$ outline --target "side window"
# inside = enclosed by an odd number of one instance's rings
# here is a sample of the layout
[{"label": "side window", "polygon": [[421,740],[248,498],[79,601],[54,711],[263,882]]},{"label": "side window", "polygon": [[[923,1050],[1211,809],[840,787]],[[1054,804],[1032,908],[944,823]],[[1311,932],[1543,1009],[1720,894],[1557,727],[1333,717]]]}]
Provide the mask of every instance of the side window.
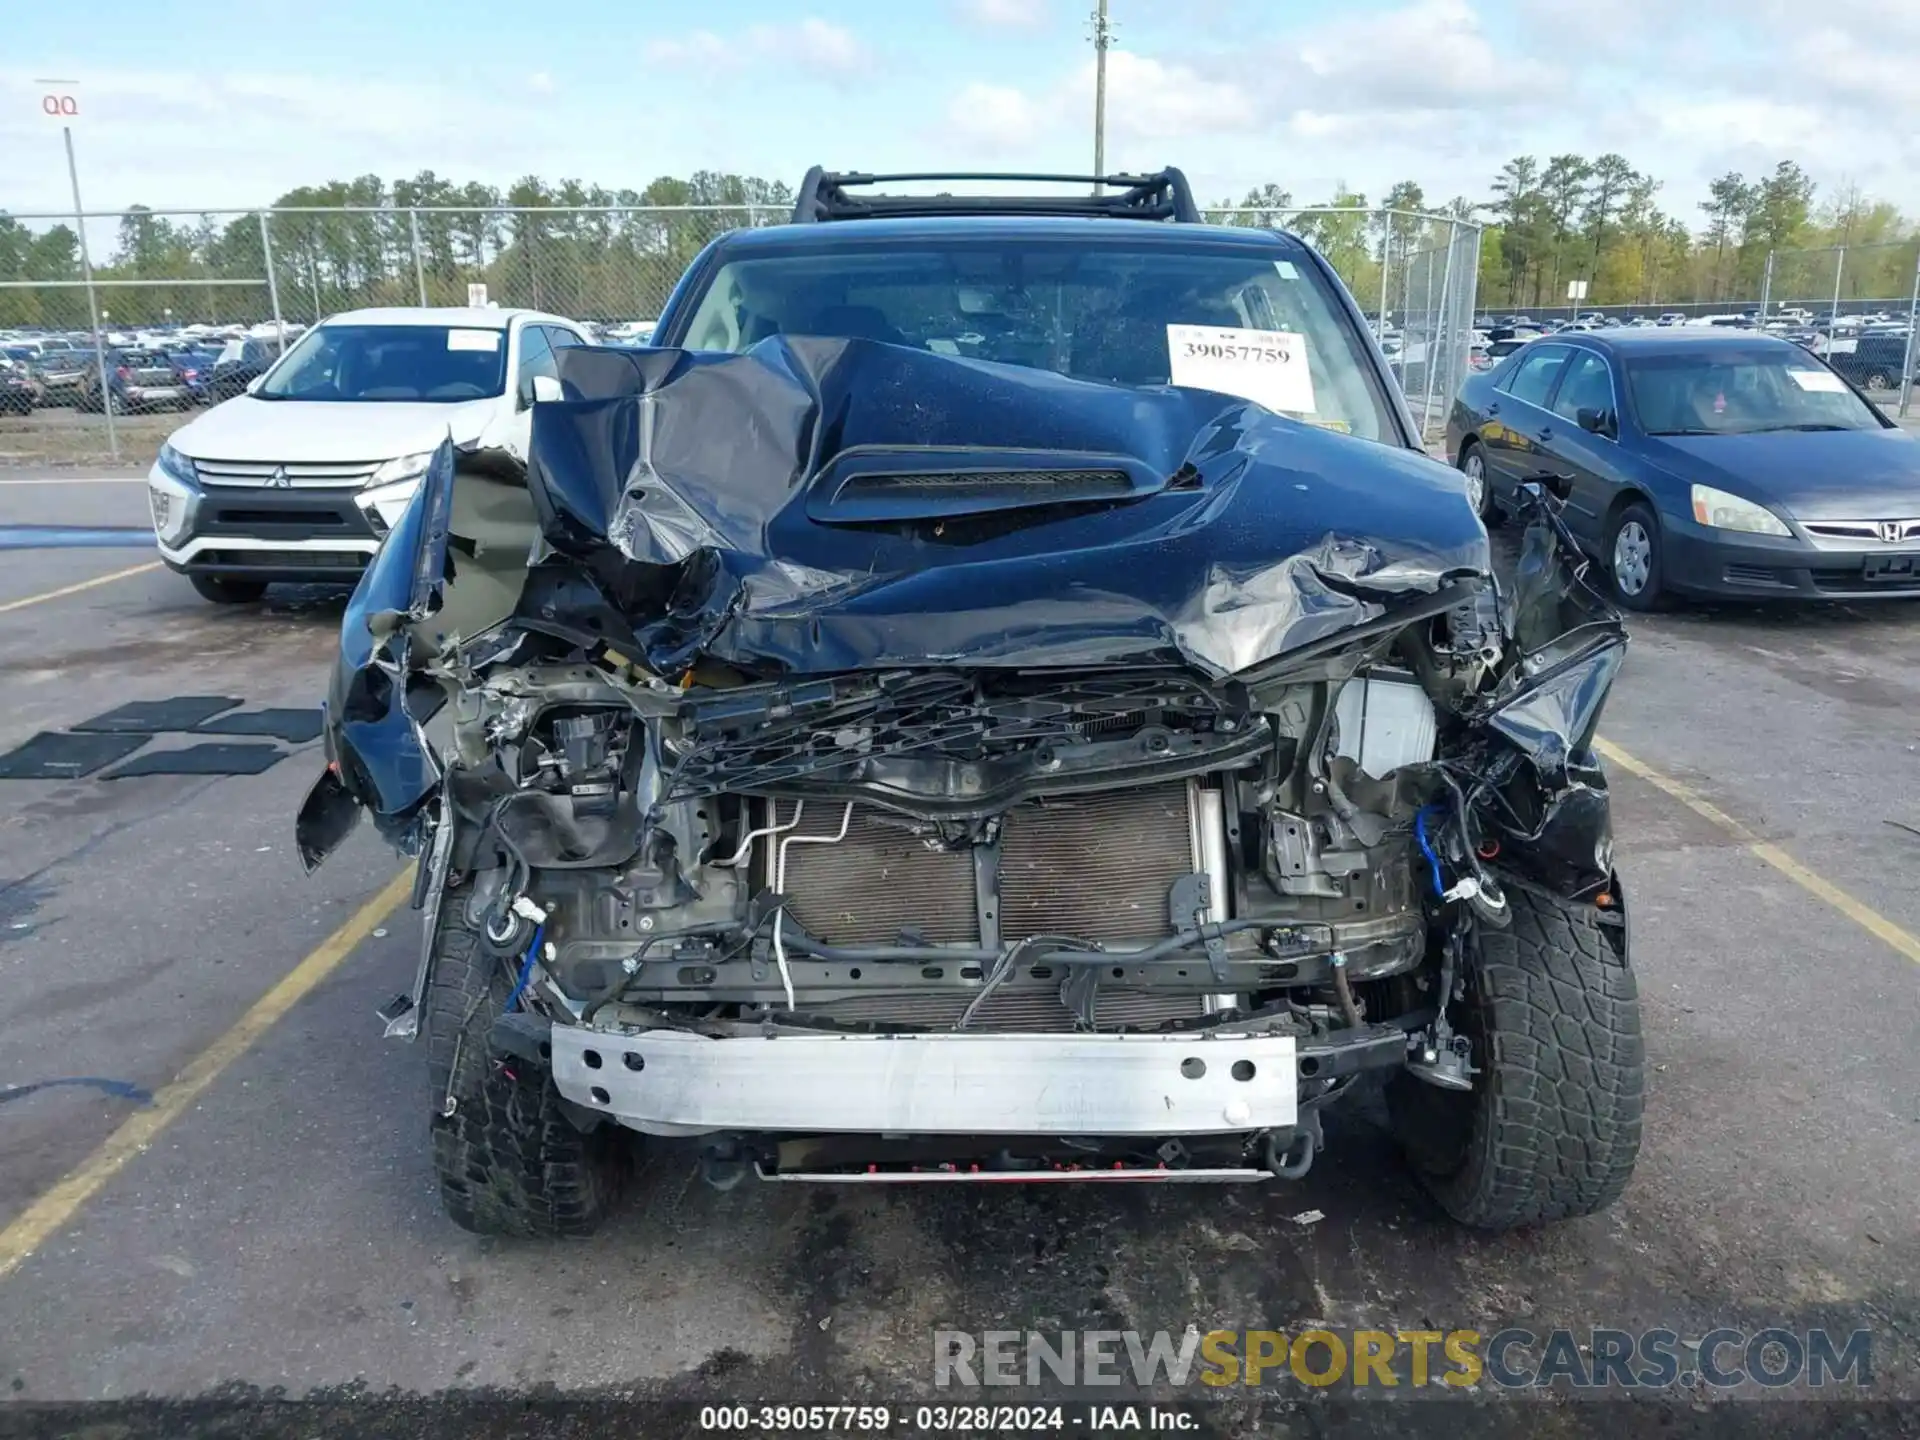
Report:
[{"label": "side window", "polygon": [[1559,372],[1569,353],[1565,346],[1547,346],[1536,348],[1529,346],[1503,387],[1514,399],[1538,406],[1544,406]]},{"label": "side window", "polygon": [[533,404],[533,379],[540,375],[557,378],[557,371],[544,327],[536,325],[525,325],[521,333],[521,349],[516,375],[516,392],[522,405]]},{"label": "side window", "polygon": [[1614,408],[1613,389],[1605,358],[1593,351],[1576,351],[1562,379],[1552,406],[1553,412],[1574,421],[1580,409],[1609,410]]},{"label": "side window", "polygon": [[587,343],[575,331],[559,326],[543,327],[551,347],[555,350],[583,345]]}]

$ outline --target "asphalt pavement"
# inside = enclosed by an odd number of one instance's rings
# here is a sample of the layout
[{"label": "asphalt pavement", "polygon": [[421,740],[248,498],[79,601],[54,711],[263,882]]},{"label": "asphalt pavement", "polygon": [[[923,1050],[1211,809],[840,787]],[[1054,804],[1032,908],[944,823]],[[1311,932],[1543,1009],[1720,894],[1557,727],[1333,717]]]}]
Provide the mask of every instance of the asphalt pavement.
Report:
[{"label": "asphalt pavement", "polygon": [[[564,1245],[480,1241],[439,1213],[429,1166],[423,1053],[381,1038],[373,1009],[408,984],[418,942],[411,914],[363,913],[402,866],[365,828],[312,880],[291,850],[292,813],[321,764],[318,743],[298,744],[263,774],[0,782],[0,1349],[0,1396],[26,1402],[198,1396],[507,1394],[858,1401],[929,1393],[934,1329],[1437,1329],[1669,1328],[1695,1340],[1716,1327],[1871,1330],[1874,1395],[1920,1400],[1920,941],[1920,602],[1869,607],[1699,611],[1634,621],[1631,654],[1604,721],[1651,1067],[1645,1147],[1633,1186],[1608,1214],[1518,1235],[1469,1235],[1440,1217],[1402,1170],[1375,1106],[1331,1122],[1328,1149],[1305,1182],[1244,1187],[705,1187],[687,1146],[655,1146],[631,1203],[598,1241]],[[120,543],[0,551],[0,751],[133,700],[221,694],[256,707],[317,704],[340,616],[338,591],[273,592],[261,606],[213,607],[162,567],[136,532]],[[0,471],[0,526],[140,527],[142,487]],[[159,1093],[161,1118],[126,1140],[142,1092]],[[80,1078],[121,1086],[63,1085],[7,1096],[4,1087]],[[1207,1396],[1211,1415],[1242,1415],[1249,1399]],[[310,961],[345,926],[340,964]]]}]

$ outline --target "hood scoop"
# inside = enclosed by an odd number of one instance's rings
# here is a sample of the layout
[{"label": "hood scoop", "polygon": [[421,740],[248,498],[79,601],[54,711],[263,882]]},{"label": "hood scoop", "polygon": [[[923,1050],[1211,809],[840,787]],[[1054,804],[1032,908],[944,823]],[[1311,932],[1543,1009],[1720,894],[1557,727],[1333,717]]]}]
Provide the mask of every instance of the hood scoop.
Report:
[{"label": "hood scoop", "polygon": [[864,446],[839,452],[816,481],[807,497],[807,516],[815,522],[852,524],[941,519],[1000,511],[1109,503],[1143,498],[1165,489],[1166,479],[1132,457],[1094,452],[973,448]]}]

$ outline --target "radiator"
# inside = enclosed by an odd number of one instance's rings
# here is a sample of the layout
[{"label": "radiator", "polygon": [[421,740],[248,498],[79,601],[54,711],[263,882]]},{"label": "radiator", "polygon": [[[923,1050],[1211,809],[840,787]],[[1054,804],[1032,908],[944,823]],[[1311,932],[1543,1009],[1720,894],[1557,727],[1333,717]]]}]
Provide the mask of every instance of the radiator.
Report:
[{"label": "radiator", "polygon": [[[1167,897],[1173,884],[1199,866],[1190,785],[1182,781],[1019,805],[1006,814],[999,846],[999,930],[1002,943],[1044,933],[1119,944],[1152,942],[1171,933]],[[939,850],[905,817],[855,804],[843,841],[792,845],[787,852],[785,888],[792,916],[811,933],[827,943],[845,946],[894,944],[907,934],[930,943],[979,944],[978,897],[972,852]],[[810,802],[793,834],[827,837],[837,834],[845,802]],[[780,800],[772,807],[780,824],[794,818],[794,802]]]},{"label": "radiator", "polygon": [[[910,933],[929,943],[968,945],[980,942],[971,852],[934,850],[903,816],[855,804],[845,839],[834,844],[798,844],[788,847],[785,886],[791,915],[811,934],[828,943],[843,946],[893,945]],[[845,802],[807,802],[793,835],[835,836],[845,811]],[[774,807],[780,825],[794,819],[794,802],[778,801]]]},{"label": "radiator", "polygon": [[1138,789],[1105,792],[1019,806],[1007,815],[1000,849],[1000,923],[1003,940],[1015,940],[1034,933],[1062,934],[1107,942],[1152,941],[1169,935],[1168,893],[1174,882],[1197,871],[1188,783],[1175,782]]}]

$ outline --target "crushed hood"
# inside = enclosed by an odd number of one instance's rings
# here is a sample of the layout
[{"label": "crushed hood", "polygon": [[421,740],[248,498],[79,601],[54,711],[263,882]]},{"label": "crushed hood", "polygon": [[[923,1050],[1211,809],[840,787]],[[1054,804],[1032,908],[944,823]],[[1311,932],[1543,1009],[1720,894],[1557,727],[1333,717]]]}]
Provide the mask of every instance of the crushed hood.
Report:
[{"label": "crushed hood", "polygon": [[773,338],[737,356],[683,351],[572,350],[560,357],[567,400],[535,407],[528,484],[552,559],[537,567],[522,614],[618,613],[651,666],[669,674],[706,659],[765,677],[932,664],[1018,667],[1185,663],[1216,679],[1388,615],[1398,605],[1490,571],[1488,539],[1453,471],[1425,456],[1288,420],[1229,396],[1189,389],[1117,387],[863,340]]}]

